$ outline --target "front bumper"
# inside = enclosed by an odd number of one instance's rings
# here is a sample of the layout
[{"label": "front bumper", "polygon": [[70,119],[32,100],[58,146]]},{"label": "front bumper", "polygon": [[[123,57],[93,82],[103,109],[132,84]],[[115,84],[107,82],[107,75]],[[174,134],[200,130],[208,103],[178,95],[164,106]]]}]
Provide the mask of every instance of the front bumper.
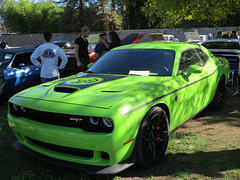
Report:
[{"label": "front bumper", "polygon": [[49,157],[42,154],[36,152],[30,149],[23,145],[18,141],[16,141],[13,145],[13,146],[16,150],[20,150],[26,153],[30,154],[30,155],[47,162],[50,163],[66,167],[78,169],[82,170],[90,174],[107,175],[112,174],[116,174],[134,165],[135,163],[135,158],[131,157],[128,159],[120,163],[110,166],[98,166],[88,165],[77,163],[66,161]]}]

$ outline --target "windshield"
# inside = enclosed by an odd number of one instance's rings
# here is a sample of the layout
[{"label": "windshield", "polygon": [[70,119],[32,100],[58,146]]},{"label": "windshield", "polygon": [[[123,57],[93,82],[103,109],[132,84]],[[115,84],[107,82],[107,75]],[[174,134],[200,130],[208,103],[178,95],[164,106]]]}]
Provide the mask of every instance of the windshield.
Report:
[{"label": "windshield", "polygon": [[235,42],[208,42],[201,44],[208,49],[240,49],[239,47],[239,43]]},{"label": "windshield", "polygon": [[171,50],[155,49],[126,49],[122,50],[114,50],[109,52],[102,57],[90,68],[88,72],[108,74],[112,74],[141,75],[147,76],[151,75],[156,76],[171,76],[174,62],[175,55],[175,51]]}]

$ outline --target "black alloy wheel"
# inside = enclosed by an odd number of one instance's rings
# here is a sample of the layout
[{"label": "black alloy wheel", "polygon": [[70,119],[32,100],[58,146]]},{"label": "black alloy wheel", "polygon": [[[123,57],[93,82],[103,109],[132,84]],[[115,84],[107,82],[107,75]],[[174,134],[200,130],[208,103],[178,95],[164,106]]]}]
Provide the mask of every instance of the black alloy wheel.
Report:
[{"label": "black alloy wheel", "polygon": [[144,118],[140,126],[139,132],[137,140],[137,148],[136,146],[137,152],[137,164],[141,165],[142,166],[152,166],[158,164],[163,157],[166,151],[169,137],[169,126],[168,117],[163,109],[159,107],[153,107],[153,108],[149,110],[149,111]]}]

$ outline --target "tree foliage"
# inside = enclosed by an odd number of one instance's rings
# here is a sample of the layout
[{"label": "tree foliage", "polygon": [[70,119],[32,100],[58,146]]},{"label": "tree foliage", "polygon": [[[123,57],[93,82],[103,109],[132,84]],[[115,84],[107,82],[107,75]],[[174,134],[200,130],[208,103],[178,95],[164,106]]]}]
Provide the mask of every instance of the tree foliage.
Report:
[{"label": "tree foliage", "polygon": [[0,16],[6,28],[9,32],[28,33],[41,33],[47,30],[53,32],[79,32],[83,26],[89,26],[92,31],[102,31],[122,29],[135,29],[158,28],[176,28],[180,27],[184,28],[193,27],[205,27],[228,26],[240,26],[240,0],[197,0],[193,1],[189,0],[109,0],[42,0],[35,3],[34,0],[0,0],[1,5],[0,10]]},{"label": "tree foliage", "polygon": [[37,3],[34,3],[34,1],[19,0],[18,2],[15,0],[4,0],[2,3],[1,10],[0,14],[4,21],[4,24],[7,30],[11,32],[28,33],[40,33],[45,31],[58,32],[58,21],[61,16],[62,12],[63,14],[63,9],[59,6],[55,6],[51,0],[45,2],[44,0],[43,0]]},{"label": "tree foliage", "polygon": [[[194,0],[196,1],[188,0],[159,0],[157,1],[153,0],[149,0],[145,2],[145,6],[141,8],[149,20],[149,26],[154,26],[160,28],[165,28],[186,27],[190,27],[194,25],[195,27],[208,26],[217,26],[222,25],[220,26],[235,25],[239,25],[240,4],[239,0]],[[231,17],[234,17],[235,21],[232,21]],[[229,20],[231,20],[229,25]]]},{"label": "tree foliage", "polygon": [[113,4],[115,5],[115,9],[117,5],[117,9],[119,13],[122,17],[123,18],[123,22],[122,25],[124,29],[145,29],[147,28],[147,24],[148,22],[144,14],[141,10],[141,9],[145,4],[146,1],[144,0],[115,0]]}]

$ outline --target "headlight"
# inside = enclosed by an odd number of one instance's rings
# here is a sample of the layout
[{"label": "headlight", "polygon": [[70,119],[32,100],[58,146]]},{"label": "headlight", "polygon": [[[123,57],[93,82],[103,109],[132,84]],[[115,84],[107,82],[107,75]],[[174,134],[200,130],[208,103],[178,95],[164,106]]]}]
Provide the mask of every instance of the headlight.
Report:
[{"label": "headlight", "polygon": [[90,121],[90,123],[94,125],[98,125],[99,123],[99,118],[95,117],[89,117]]},{"label": "headlight", "polygon": [[20,106],[20,110],[23,112],[26,112],[26,108],[22,106]]},{"label": "headlight", "polygon": [[22,112],[26,113],[24,112],[26,112],[26,108],[22,106],[20,106],[16,104],[12,104],[13,107],[15,111]]},{"label": "headlight", "polygon": [[20,106],[15,104],[13,104],[13,108],[17,111],[18,111]]},{"label": "headlight", "polygon": [[109,128],[113,126],[113,122],[112,119],[108,118],[103,118],[103,123],[105,126]]},{"label": "headlight", "polygon": [[109,128],[113,127],[113,123],[112,119],[104,117],[105,118],[97,117],[89,117],[89,119],[90,123],[96,126],[100,127],[102,126],[103,128],[103,125],[108,128]]}]

